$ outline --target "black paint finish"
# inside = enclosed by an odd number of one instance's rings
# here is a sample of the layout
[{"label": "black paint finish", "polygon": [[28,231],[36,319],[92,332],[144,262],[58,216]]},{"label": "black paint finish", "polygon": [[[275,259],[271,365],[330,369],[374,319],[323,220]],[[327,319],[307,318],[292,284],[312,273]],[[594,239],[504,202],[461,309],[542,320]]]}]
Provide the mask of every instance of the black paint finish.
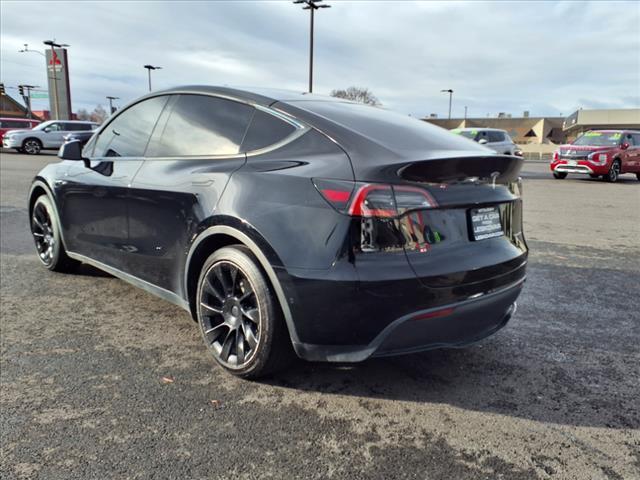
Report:
[{"label": "black paint finish", "polygon": [[[207,245],[243,243],[253,250],[269,280],[284,314],[297,354],[308,359],[355,361],[369,356],[464,344],[494,332],[506,323],[525,277],[527,248],[522,231],[522,206],[518,176],[522,159],[497,155],[482,146],[422,122],[376,108],[285,92],[244,92],[227,88],[185,87],[146,96],[118,112],[84,147],[85,162],[65,160],[40,171],[30,201],[46,186],[56,205],[67,251],[101,263],[124,278],[188,307],[194,278],[199,274],[198,260]],[[396,199],[403,188],[424,193],[434,204],[398,212],[390,217],[366,218],[345,214],[332,206],[315,188],[313,179],[326,179],[356,188],[369,182],[392,185]],[[188,131],[188,109],[172,110],[187,96],[192,105],[198,96],[211,105],[233,105],[238,114],[213,136],[216,149],[226,155],[201,155],[208,143],[195,140],[211,110],[199,109],[193,133]],[[132,124],[126,112],[153,111],[155,116],[141,123],[148,134],[146,151],[136,157],[96,155],[111,144],[126,152],[128,133],[113,126]],[[477,242],[470,236],[469,209],[497,204],[505,235]],[[411,335],[412,324],[399,320],[433,314],[438,320],[420,323],[418,345]],[[163,150],[177,156],[160,156],[163,139],[193,135],[194,140]],[[227,113],[217,111],[212,114],[219,121]],[[495,292],[504,292],[496,302],[490,300]]]}]

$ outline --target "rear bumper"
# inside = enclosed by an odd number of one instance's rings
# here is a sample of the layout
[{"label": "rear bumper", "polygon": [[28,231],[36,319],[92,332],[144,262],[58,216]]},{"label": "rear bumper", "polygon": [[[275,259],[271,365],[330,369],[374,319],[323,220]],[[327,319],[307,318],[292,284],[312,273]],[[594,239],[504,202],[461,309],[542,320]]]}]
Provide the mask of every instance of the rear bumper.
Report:
[{"label": "rear bumper", "polygon": [[398,355],[440,348],[454,348],[467,346],[491,335],[506,325],[516,309],[516,300],[520,293],[525,279],[523,278],[511,285],[455,303],[413,312],[396,319],[380,332],[372,341],[365,345],[322,345],[294,342],[294,349],[300,357],[310,361],[351,362],[362,361],[370,357]]}]

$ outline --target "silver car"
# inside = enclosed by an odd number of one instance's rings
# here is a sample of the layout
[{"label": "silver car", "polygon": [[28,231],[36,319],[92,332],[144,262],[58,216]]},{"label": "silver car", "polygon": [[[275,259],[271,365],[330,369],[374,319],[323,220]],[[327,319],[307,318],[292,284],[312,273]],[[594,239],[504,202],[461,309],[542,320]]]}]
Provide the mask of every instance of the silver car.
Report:
[{"label": "silver car", "polygon": [[463,128],[459,129],[453,129],[452,133],[458,134],[475,141],[488,147],[501,154],[512,155],[516,155],[519,150],[518,148],[506,131],[498,129],[486,128]]},{"label": "silver car", "polygon": [[2,147],[7,148],[16,149],[18,152],[30,154],[37,154],[44,149],[53,149],[57,150],[64,142],[64,137],[71,133],[82,131],[90,131],[97,128],[98,124],[94,122],[84,121],[60,121],[55,120],[42,123],[30,130],[13,130],[6,133],[2,141]]}]

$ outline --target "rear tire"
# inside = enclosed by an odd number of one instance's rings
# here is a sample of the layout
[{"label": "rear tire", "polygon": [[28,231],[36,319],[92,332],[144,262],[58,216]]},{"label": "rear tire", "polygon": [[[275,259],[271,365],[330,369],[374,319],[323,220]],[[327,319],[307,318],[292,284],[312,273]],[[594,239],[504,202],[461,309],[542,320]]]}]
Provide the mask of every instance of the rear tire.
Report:
[{"label": "rear tire", "polygon": [[553,177],[556,179],[564,179],[568,176],[567,172],[553,172]]},{"label": "rear tire", "polygon": [[636,173],[637,180],[639,180],[640,182],[640,173]]},{"label": "rear tire", "polygon": [[30,222],[32,235],[34,239],[37,253],[40,260],[45,267],[52,271],[67,273],[73,272],[80,263],[68,257],[61,238],[60,224],[51,200],[48,196],[43,194],[36,199],[32,211]]},{"label": "rear tire", "polygon": [[219,249],[206,260],[199,276],[196,300],[197,317],[203,339],[217,363],[230,373],[242,378],[255,379],[275,372],[283,367],[292,350],[287,329],[278,304],[264,275],[257,261],[249,249],[243,246],[237,245]]},{"label": "rear tire", "polygon": [[614,183],[618,180],[620,173],[620,161],[615,159],[613,163],[612,163],[608,173],[602,177],[608,182],[613,183]]}]

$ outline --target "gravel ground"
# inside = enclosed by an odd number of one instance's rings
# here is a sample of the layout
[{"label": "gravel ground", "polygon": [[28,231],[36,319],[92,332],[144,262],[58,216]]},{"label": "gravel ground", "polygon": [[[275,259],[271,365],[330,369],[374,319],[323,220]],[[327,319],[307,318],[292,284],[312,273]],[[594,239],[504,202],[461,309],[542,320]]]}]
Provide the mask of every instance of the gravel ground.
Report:
[{"label": "gravel ground", "polygon": [[50,479],[131,478],[249,478],[600,479],[640,479],[640,350],[640,182],[630,175],[615,185],[589,179],[551,180],[544,163],[525,166],[526,233],[532,250],[528,279],[514,320],[498,334],[468,349],[438,351],[347,366],[296,362],[290,370],[268,381],[254,383],[233,378],[210,361],[193,321],[181,310],[87,266],[78,276],[49,273],[38,264],[28,232],[25,203],[31,177],[54,156],[30,157],[4,152],[0,157],[0,250],[1,284],[0,403],[1,477]]}]

